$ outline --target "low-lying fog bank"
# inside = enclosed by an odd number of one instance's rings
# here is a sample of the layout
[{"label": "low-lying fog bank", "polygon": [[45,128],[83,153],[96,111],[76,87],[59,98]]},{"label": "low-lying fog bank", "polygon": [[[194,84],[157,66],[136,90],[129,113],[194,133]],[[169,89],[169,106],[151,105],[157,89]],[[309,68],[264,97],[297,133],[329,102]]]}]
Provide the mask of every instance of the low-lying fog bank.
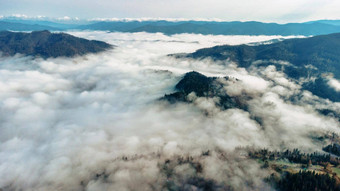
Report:
[{"label": "low-lying fog bank", "polygon": [[[95,55],[88,55],[71,59],[61,58],[43,60],[20,56],[0,58],[0,187],[4,190],[160,190],[167,187],[170,180],[183,189],[190,190],[200,178],[214,181],[213,186],[216,190],[233,188],[237,190],[271,190],[262,179],[270,174],[255,162],[234,151],[236,147],[252,147],[276,149],[297,148],[307,151],[320,151],[323,143],[313,140],[330,132],[339,132],[339,119],[317,113],[318,108],[331,108],[339,112],[340,104],[317,98],[308,92],[302,92],[299,85],[291,81],[273,66],[265,68],[257,68],[247,71],[228,61],[220,62],[205,60],[176,59],[165,55],[176,53],[191,52],[201,48],[224,44],[234,45],[264,41],[280,38],[282,36],[210,36],[187,34],[168,36],[161,34],[131,33],[79,32],[74,31],[69,34],[90,39],[102,40],[117,46],[115,49]],[[173,92],[176,84],[185,73],[194,70],[209,76],[231,76],[241,80],[235,83],[225,82],[225,92],[234,96],[247,94],[253,97],[249,103],[249,112],[235,108],[223,111],[215,105],[216,99],[197,98],[193,96],[194,104],[179,104],[171,105],[157,100],[166,94]],[[262,120],[261,124],[252,118],[252,115],[260,116]],[[210,150],[209,156],[201,154]],[[210,115],[206,115],[203,111],[209,111]]]}]

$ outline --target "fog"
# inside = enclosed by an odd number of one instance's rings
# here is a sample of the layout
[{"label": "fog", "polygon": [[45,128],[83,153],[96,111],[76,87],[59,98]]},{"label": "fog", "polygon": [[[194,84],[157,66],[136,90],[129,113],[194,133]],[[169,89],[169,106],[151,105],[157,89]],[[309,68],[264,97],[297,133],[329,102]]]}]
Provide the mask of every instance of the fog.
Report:
[{"label": "fog", "polygon": [[[255,161],[248,159],[233,149],[240,147],[247,147],[277,149],[298,148],[308,152],[320,151],[324,143],[314,141],[313,137],[324,136],[331,132],[339,132],[339,121],[333,117],[320,115],[316,110],[320,108],[332,108],[339,111],[339,103],[333,103],[319,98],[301,90],[300,85],[290,80],[273,66],[262,68],[256,67],[246,70],[229,61],[215,62],[208,60],[175,59],[166,55],[175,53],[192,52],[200,48],[224,44],[239,44],[265,41],[284,37],[278,36],[219,36],[186,34],[167,36],[160,33],[111,33],[90,31],[80,32],[68,32],[73,35],[90,39],[102,40],[117,46],[113,49],[96,55],[91,54],[74,58],[56,58],[47,60],[19,55],[0,59],[0,187],[4,190],[162,190],[170,180],[186,190],[195,189],[187,182],[196,176],[214,181],[217,189],[233,188],[239,190],[271,190],[262,180],[270,174]],[[224,110],[216,106],[219,98],[201,98],[191,94],[192,104],[179,103],[172,105],[158,100],[164,95],[175,91],[174,87],[184,74],[193,70],[197,71],[209,76],[231,76],[239,81],[220,80],[226,93],[233,96],[248,96],[249,112],[235,108]],[[191,157],[190,162],[178,163],[178,159]],[[192,164],[200,164],[203,168],[199,172]],[[171,169],[172,175],[170,179],[165,169]],[[262,118],[262,122],[255,121],[254,117]],[[210,155],[201,155],[209,150]]]},{"label": "fog", "polygon": [[338,92],[340,91],[340,81],[339,81],[331,76],[328,77],[329,82],[328,80],[328,85],[334,89]]}]

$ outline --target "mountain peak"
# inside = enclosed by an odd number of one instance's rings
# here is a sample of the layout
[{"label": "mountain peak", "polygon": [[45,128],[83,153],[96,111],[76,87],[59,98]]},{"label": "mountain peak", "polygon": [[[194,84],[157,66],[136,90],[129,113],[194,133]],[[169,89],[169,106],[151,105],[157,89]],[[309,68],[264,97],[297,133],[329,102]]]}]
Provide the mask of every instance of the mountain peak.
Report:
[{"label": "mountain peak", "polygon": [[45,58],[54,57],[61,57],[59,56],[70,57],[92,53],[96,53],[104,51],[113,47],[113,46],[104,42],[80,38],[64,33],[52,33],[46,29],[41,31],[36,31],[29,33],[18,32],[14,32],[6,31],[0,32],[0,52],[5,56],[10,56],[14,55],[18,53],[26,55],[36,56]]}]

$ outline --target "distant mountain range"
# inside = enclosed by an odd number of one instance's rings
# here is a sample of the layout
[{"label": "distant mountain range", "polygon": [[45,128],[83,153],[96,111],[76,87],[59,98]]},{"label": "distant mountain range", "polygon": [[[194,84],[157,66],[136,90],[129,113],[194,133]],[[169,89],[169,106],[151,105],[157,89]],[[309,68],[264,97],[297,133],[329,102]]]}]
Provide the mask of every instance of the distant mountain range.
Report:
[{"label": "distant mountain range", "polygon": [[[329,77],[340,80],[340,33],[335,34],[324,35],[307,38],[290,39],[270,44],[254,46],[252,45],[248,45],[228,46],[230,45],[219,46],[197,50],[196,52],[189,54],[184,54],[174,55],[177,57],[184,57],[198,59],[212,58],[214,60],[225,60],[229,59],[235,62],[241,67],[249,68],[272,65],[276,65],[278,70],[283,71],[287,76],[301,84],[304,89],[311,91],[315,95],[335,101],[340,101],[340,92],[328,85]],[[276,61],[285,61],[289,63],[282,65],[282,63]]]},{"label": "distant mountain range", "polygon": [[223,35],[281,35],[285,36],[294,35],[314,35],[327,34],[331,33],[340,32],[340,26],[333,25],[320,23],[317,22],[313,23],[296,23],[286,24],[282,25],[274,23],[248,22],[185,22],[174,25],[156,25],[152,24],[146,25],[129,30],[129,32],[143,32],[141,31],[150,32],[161,32],[165,34],[192,33],[204,34]]},{"label": "distant mountain range", "polygon": [[55,31],[60,29],[53,27],[45,25],[35,24],[30,24],[20,23],[14,22],[0,21],[0,32],[1,30],[18,31],[27,31],[44,30],[48,30]]},{"label": "distant mountain range", "polygon": [[0,32],[0,51],[2,54],[2,56],[10,56],[14,55],[18,53],[26,55],[37,56],[45,58],[62,56],[67,57],[72,57],[78,55],[83,55],[89,53],[95,53],[107,50],[113,46],[104,42],[92,40],[88,40],[81,38],[75,37],[71,35],[64,33],[52,33],[48,31],[44,30],[45,31],[36,31],[29,33],[4,31]]},{"label": "distant mountain range", "polygon": [[28,31],[39,30],[49,30],[58,31],[75,29],[78,30],[102,30],[114,32],[147,32],[154,33],[159,32],[170,35],[172,34],[187,33],[203,34],[224,35],[281,35],[285,36],[292,35],[319,35],[340,32],[340,20],[322,20],[303,23],[293,23],[283,24],[271,23],[253,22],[255,21],[247,22],[226,22],[204,21],[179,21],[175,22],[162,20],[158,21],[100,21],[98,22],[94,21],[74,23],[68,23],[38,20],[3,19],[0,22],[0,30]]}]

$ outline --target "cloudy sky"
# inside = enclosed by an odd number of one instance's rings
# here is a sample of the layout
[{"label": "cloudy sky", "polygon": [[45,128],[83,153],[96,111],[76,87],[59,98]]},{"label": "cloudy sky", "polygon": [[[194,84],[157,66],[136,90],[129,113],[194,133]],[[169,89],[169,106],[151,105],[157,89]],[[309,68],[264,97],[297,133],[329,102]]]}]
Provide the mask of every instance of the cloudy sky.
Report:
[{"label": "cloudy sky", "polygon": [[7,16],[15,14],[22,14],[30,16],[36,16],[41,15],[51,17],[62,17],[67,16],[87,19],[94,18],[139,18],[143,17],[152,18],[178,18],[195,19],[200,18],[209,19],[216,18],[224,20],[253,20],[271,22],[299,22],[320,19],[340,19],[340,1],[336,0],[241,0],[97,0],[99,1],[88,0],[0,0],[0,15]]}]

